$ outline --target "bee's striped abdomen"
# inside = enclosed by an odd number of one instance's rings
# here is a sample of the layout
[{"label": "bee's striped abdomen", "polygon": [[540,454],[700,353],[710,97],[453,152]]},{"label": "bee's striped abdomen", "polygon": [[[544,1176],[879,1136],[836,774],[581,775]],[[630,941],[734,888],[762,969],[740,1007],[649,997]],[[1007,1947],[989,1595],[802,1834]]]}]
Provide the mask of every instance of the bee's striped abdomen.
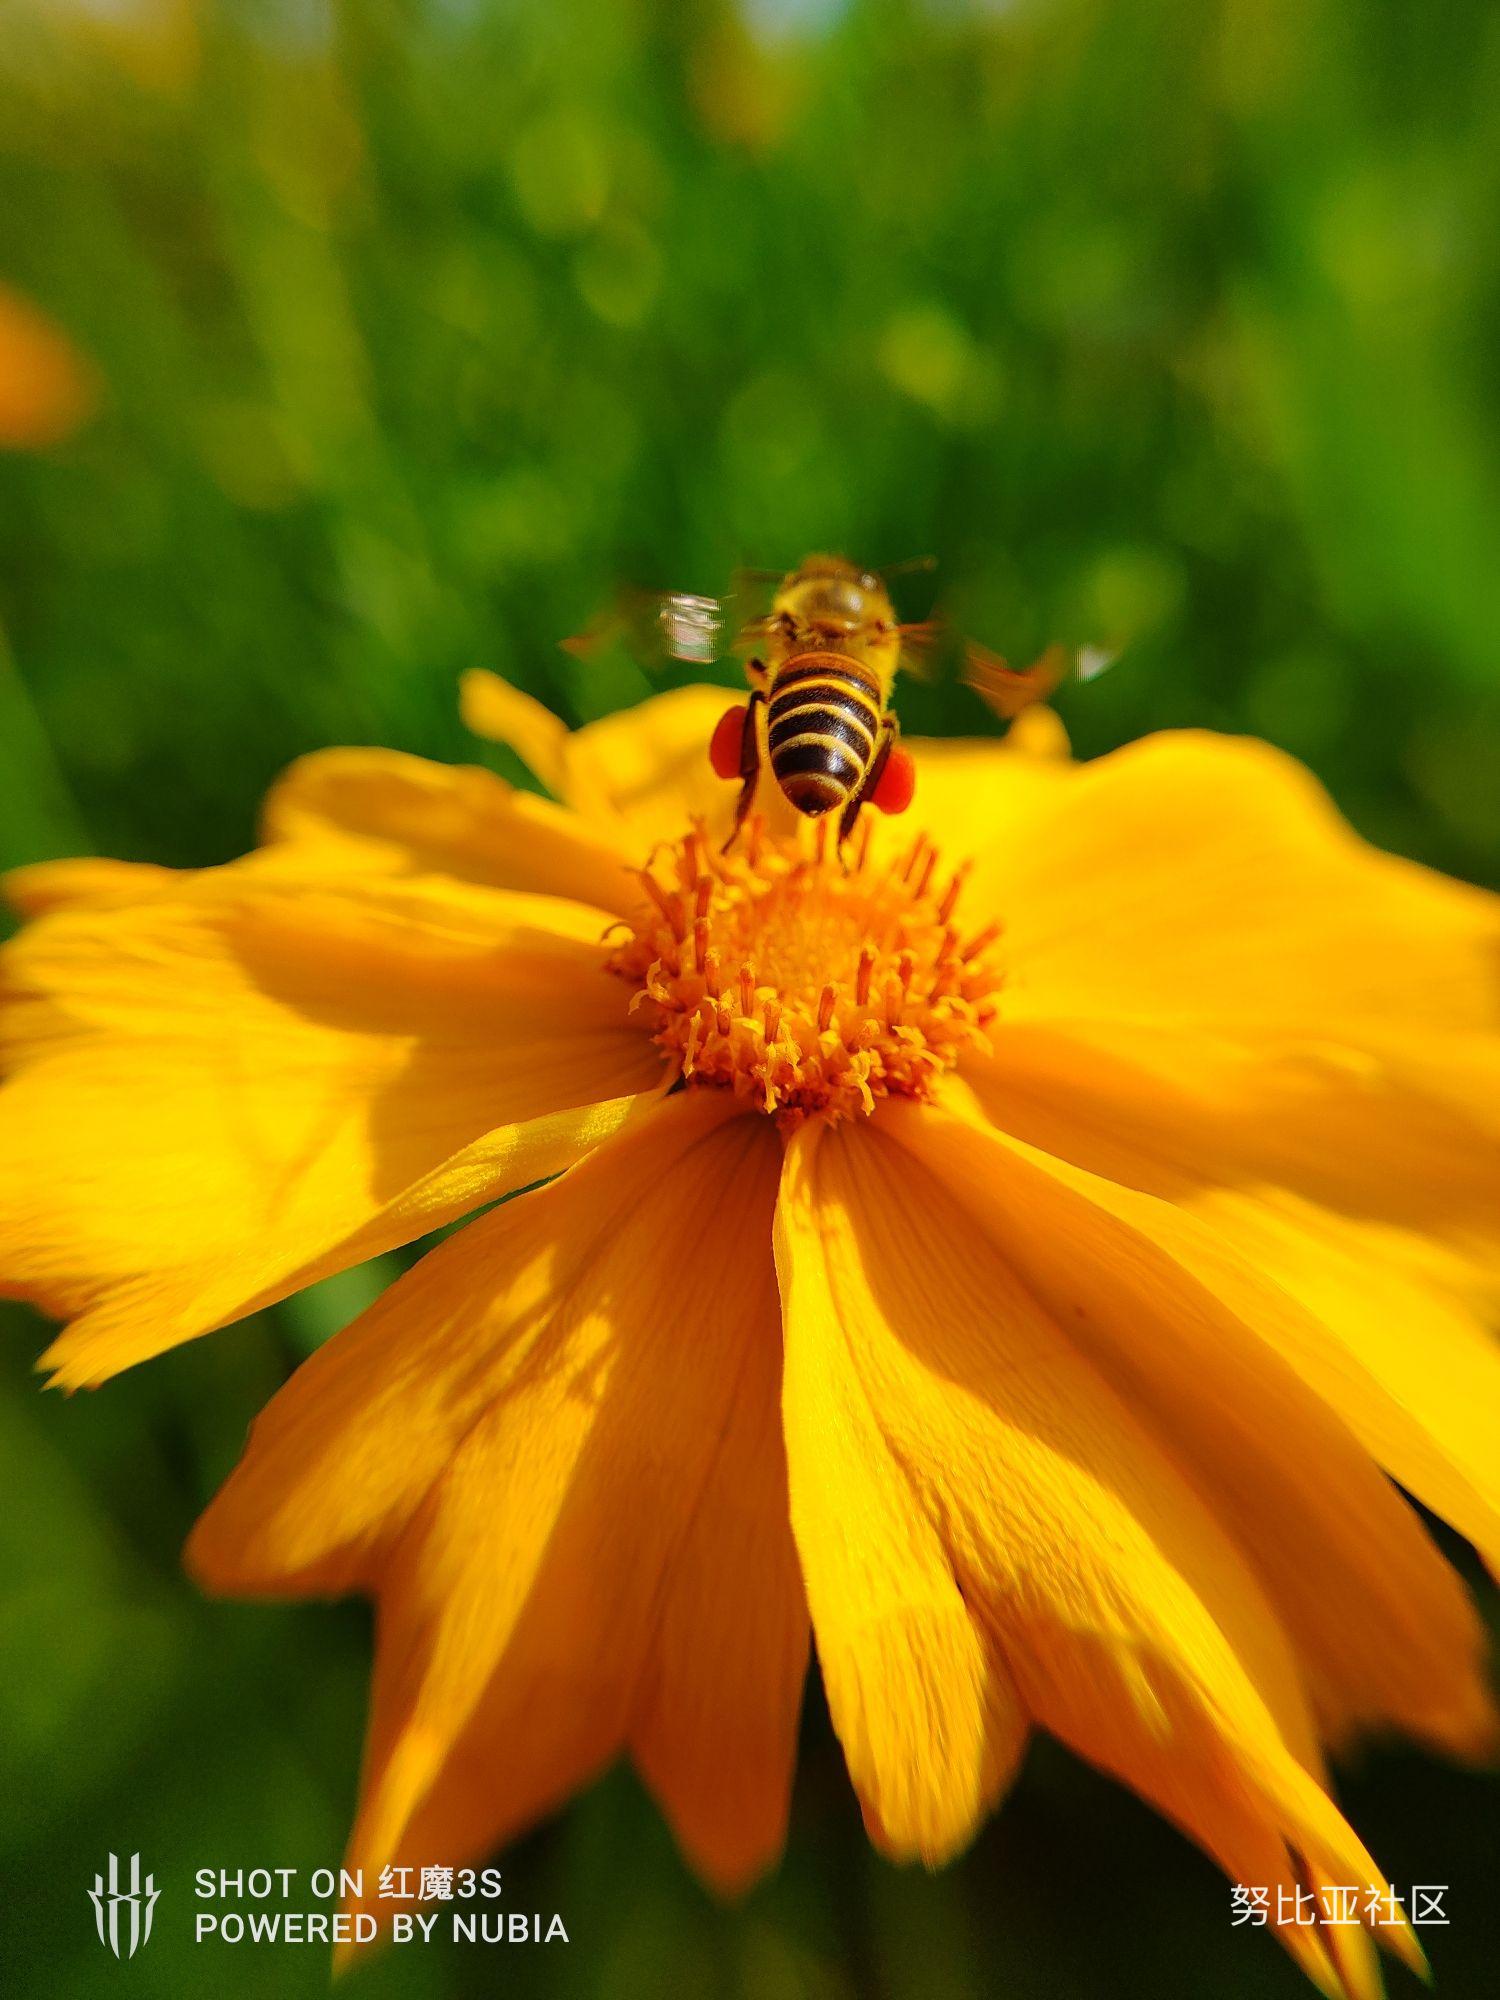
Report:
[{"label": "bee's striped abdomen", "polygon": [[776,674],[768,708],[770,762],[777,782],[793,806],[808,816],[819,816],[844,805],[860,790],[874,756],[880,729],[880,687],[874,676],[856,661],[844,655],[817,652],[794,655]]}]

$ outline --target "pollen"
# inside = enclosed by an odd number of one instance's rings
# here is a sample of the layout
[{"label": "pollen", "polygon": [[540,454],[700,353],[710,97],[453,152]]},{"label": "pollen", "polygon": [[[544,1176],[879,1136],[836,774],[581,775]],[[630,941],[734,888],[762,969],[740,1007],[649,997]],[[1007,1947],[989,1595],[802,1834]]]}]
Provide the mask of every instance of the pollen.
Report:
[{"label": "pollen", "polygon": [[966,1050],[984,1047],[1001,988],[996,924],[967,935],[958,918],[966,867],[945,867],[937,848],[923,835],[882,864],[872,860],[869,825],[845,859],[831,852],[825,823],[809,843],[770,841],[754,818],[739,848],[726,856],[715,851],[700,826],[657,850],[640,873],[644,908],[608,961],[610,971],[636,987],[631,1009],[688,1085],[727,1088],[788,1125],[811,1115],[837,1119],[871,1114],[882,1096],[924,1097]]}]

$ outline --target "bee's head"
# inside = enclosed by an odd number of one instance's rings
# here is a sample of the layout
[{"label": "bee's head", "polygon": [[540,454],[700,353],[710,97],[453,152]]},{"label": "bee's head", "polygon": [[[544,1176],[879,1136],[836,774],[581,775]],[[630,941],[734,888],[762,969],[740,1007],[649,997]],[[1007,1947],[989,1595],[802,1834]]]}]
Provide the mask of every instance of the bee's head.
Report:
[{"label": "bee's head", "polygon": [[890,597],[881,578],[838,556],[812,555],[782,579],[775,598],[775,613],[792,619],[798,632],[811,638],[833,641],[870,632],[872,628],[895,625],[895,617]]}]

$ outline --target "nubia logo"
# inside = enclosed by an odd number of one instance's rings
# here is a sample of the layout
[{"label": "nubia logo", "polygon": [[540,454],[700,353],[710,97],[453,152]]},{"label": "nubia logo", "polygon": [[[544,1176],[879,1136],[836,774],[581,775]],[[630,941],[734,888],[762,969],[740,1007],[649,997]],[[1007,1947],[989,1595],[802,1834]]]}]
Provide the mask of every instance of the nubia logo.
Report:
[{"label": "nubia logo", "polygon": [[150,1939],[154,1909],[159,1893],[150,1874],[142,1877],[139,1853],[131,1855],[128,1865],[128,1883],[122,1882],[122,1869],[119,1857],[112,1853],[108,1856],[108,1881],[97,1873],[89,1898],[94,1907],[99,1938],[117,1958],[130,1958]]}]

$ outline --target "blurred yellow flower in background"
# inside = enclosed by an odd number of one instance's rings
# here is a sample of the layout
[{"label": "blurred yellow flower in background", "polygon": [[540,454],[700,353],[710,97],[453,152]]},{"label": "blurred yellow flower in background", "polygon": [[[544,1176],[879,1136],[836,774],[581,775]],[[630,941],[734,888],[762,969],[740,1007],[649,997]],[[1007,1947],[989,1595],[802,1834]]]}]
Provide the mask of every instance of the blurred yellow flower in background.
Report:
[{"label": "blurred yellow flower in background", "polygon": [[[331,750],[297,764],[272,794],[257,854],[191,875],[105,862],[45,864],[10,878],[33,922],[4,953],[0,1114],[0,1285],[71,1322],[45,1357],[58,1383],[82,1387],[515,1192],[441,1245],[292,1376],[192,1538],[189,1563],[211,1590],[275,1596],[366,1591],[379,1601],[379,1652],[362,1803],[350,1851],[371,1896],[381,1866],[478,1857],[628,1754],[700,1875],[734,1893],[776,1860],[784,1835],[810,1634],[870,1836],[890,1855],[938,1864],[963,1847],[1009,1783],[1035,1726],[1137,1789],[1245,1884],[1290,1891],[1383,1880],[1329,1796],[1323,1752],[1390,1728],[1463,1756],[1493,1745],[1480,1627],[1461,1586],[1393,1479],[1496,1559],[1500,1364],[1487,1329],[1500,1276],[1500,903],[1363,845],[1299,766],[1254,741],[1173,733],[1076,765],[1037,716],[1003,742],[918,742],[915,810],[837,856],[759,827],[723,856],[729,801],[704,759],[723,689],[685,689],[572,734],[527,696],[476,676],[465,712],[520,753],[554,798],[390,752]],[[1330,1994],[1378,1990],[1370,1938],[1350,1926],[1282,1924],[1285,1944]],[[1407,1931],[1376,1934],[1419,1964]]]},{"label": "blurred yellow flower in background", "polygon": [[8,287],[0,283],[0,449],[43,449],[70,436],[91,415],[97,396],[90,369],[66,335],[33,304]]}]

